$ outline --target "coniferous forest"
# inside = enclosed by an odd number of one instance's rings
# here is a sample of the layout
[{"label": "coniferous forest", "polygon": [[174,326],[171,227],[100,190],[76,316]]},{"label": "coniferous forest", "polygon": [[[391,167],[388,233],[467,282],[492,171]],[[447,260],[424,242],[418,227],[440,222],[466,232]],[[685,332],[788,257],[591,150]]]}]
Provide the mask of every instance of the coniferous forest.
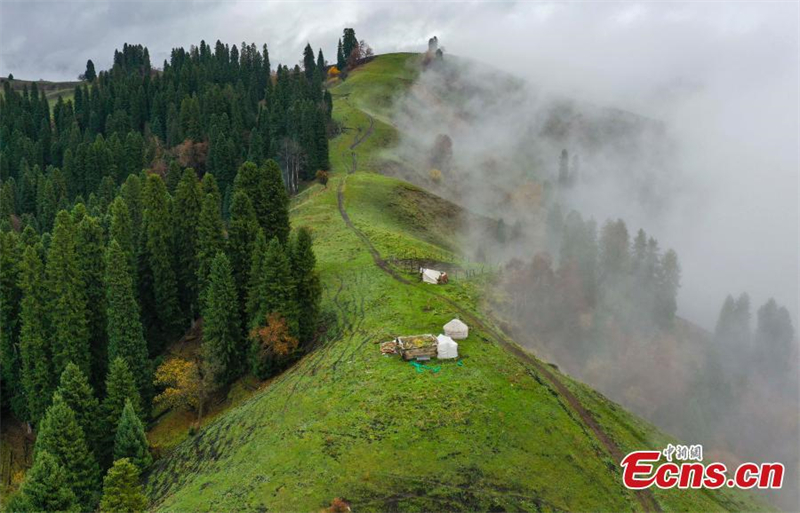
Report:
[{"label": "coniferous forest", "polygon": [[[328,137],[332,130],[332,100],[323,83],[328,69],[322,52],[305,48],[302,65],[271,67],[267,46],[210,44],[203,42],[188,49],[176,48],[159,69],[151,63],[147,47],[127,44],[114,53],[112,69],[96,72],[91,60],[68,102],[59,97],[52,107],[35,83],[16,91],[7,80],[0,102],[0,291],[2,295],[2,406],[36,434],[32,468],[8,507],[14,510],[140,510],[146,503],[138,487],[139,476],[152,462],[144,429],[155,408],[185,408],[201,417],[209,398],[249,372],[261,380],[273,376],[313,346],[317,331],[321,290],[310,230],[291,230],[287,204],[301,183],[328,169]],[[195,358],[165,356],[165,348],[190,333],[201,333],[201,347]]]}]

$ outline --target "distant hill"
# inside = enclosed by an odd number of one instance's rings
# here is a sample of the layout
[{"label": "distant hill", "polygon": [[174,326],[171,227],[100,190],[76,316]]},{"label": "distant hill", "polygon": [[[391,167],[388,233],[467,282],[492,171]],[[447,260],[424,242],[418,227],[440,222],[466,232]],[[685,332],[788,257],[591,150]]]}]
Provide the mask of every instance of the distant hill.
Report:
[{"label": "distant hill", "polygon": [[10,82],[12,88],[19,91],[26,87],[30,90],[32,84],[35,83],[39,91],[44,91],[47,99],[51,106],[56,102],[60,95],[64,101],[74,98],[74,86],[84,84],[80,81],[72,81],[54,82],[41,80],[37,81],[21,80],[15,78],[9,81],[7,77],[2,77],[0,80],[0,95],[5,82]]}]

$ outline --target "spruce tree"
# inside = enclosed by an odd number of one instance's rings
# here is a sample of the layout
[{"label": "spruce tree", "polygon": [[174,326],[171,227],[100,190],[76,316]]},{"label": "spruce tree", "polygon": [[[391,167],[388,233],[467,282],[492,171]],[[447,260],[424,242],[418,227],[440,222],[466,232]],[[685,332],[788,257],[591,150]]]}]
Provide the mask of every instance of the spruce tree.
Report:
[{"label": "spruce tree", "polygon": [[[147,273],[144,284],[145,288],[142,299],[142,306],[146,308],[145,316],[152,331],[152,337],[148,337],[151,355],[160,353],[166,342],[178,336],[184,328],[184,320],[178,300],[177,282],[174,268],[173,233],[170,214],[170,199],[163,181],[160,176],[152,174],[147,177],[144,193],[143,233],[144,241],[142,249],[143,271]],[[152,297],[153,303],[148,302]]]},{"label": "spruce tree", "polygon": [[291,249],[291,264],[294,286],[294,295],[299,313],[299,319],[298,336],[301,342],[306,343],[310,342],[313,338],[319,314],[319,304],[321,292],[321,286],[319,276],[315,268],[316,263],[310,231],[304,226],[298,232]]},{"label": "spruce tree", "polygon": [[250,297],[253,298],[252,315],[249,320],[251,329],[261,325],[265,322],[267,314],[278,313],[285,319],[292,335],[297,335],[298,319],[298,310],[295,298],[290,264],[284,248],[277,238],[273,238],[267,246],[260,262],[261,266],[251,278],[251,283],[253,288],[250,292]]},{"label": "spruce tree", "polygon": [[105,282],[108,326],[108,357],[110,362],[119,357],[125,361],[133,375],[140,395],[147,400],[152,394],[152,370],[140,317],[140,312],[134,293],[133,282],[128,273],[126,256],[116,240],[111,240],[106,255],[107,262]]},{"label": "spruce tree", "polygon": [[337,61],[336,66],[339,71],[343,71],[346,65],[346,61],[343,50],[342,42],[341,37],[338,42],[337,49]]},{"label": "spruce tree", "polygon": [[126,399],[124,407],[117,426],[113,451],[113,458],[115,461],[125,457],[141,471],[144,471],[152,462],[152,458],[149,451],[148,443],[143,425],[136,413],[130,399]]},{"label": "spruce tree", "polygon": [[136,283],[136,272],[137,268],[136,263],[136,246],[130,213],[128,206],[122,196],[118,196],[110,205],[111,221],[109,232],[109,239],[116,240],[122,250],[125,254],[128,265],[129,274],[134,283]]},{"label": "spruce tree", "polygon": [[111,362],[106,383],[106,396],[101,405],[103,431],[104,437],[101,446],[102,451],[101,460],[106,468],[111,462],[111,457],[118,423],[127,400],[129,400],[140,418],[144,417],[140,396],[133,376],[127,364],[122,358],[118,357]]},{"label": "spruce tree", "polygon": [[218,252],[212,263],[208,289],[204,305],[203,343],[202,347],[203,361],[209,371],[211,380],[218,385],[225,385],[242,374],[243,367],[242,363],[243,359],[241,321],[238,309],[230,307],[237,304],[237,297],[231,267],[227,257],[223,252]]},{"label": "spruce tree", "polygon": [[65,470],[67,484],[75,495],[83,510],[92,510],[97,502],[100,480],[100,470],[94,456],[88,447],[84,433],[77,420],[75,413],[67,404],[62,395],[57,392],[53,396],[52,404],[48,409],[41,423],[34,449],[34,462],[43,451],[51,454]]},{"label": "spruce tree", "polygon": [[233,195],[230,220],[228,228],[228,242],[227,246],[240,306],[240,313],[245,314],[246,294],[252,255],[253,245],[260,229],[258,223],[255,212],[249,197],[244,191],[238,190]]},{"label": "spruce tree", "polygon": [[54,388],[49,347],[45,325],[46,303],[46,293],[43,282],[44,268],[40,255],[43,250],[40,243],[36,246],[30,246],[25,249],[20,268],[20,287],[22,291],[20,318],[21,327],[20,336],[20,354],[22,370],[22,383],[27,401],[28,420],[37,426],[50,402]]},{"label": "spruce tree", "polygon": [[85,80],[92,82],[96,79],[96,74],[95,67],[93,62],[90,58],[86,64],[86,69],[84,75]]},{"label": "spruce tree", "polygon": [[26,403],[23,393],[19,356],[19,314],[21,290],[19,284],[19,267],[21,255],[21,247],[19,243],[19,238],[16,232],[0,232],[0,381],[2,385],[0,392],[0,403],[4,406],[10,405],[20,417],[25,417]]},{"label": "spruce tree", "polygon": [[196,227],[197,233],[197,279],[200,292],[200,301],[201,307],[205,312],[204,305],[213,261],[217,254],[225,249],[224,228],[221,215],[220,205],[213,194],[208,194],[203,198],[199,221]]},{"label": "spruce tree", "polygon": [[[215,177],[212,173],[206,173],[203,177],[201,185],[203,199],[206,195],[211,194],[215,198],[221,209],[222,198],[219,186]],[[202,206],[202,200],[201,203]]]},{"label": "spruce tree", "polygon": [[91,371],[90,378],[95,388],[101,389],[107,370],[107,363],[106,306],[104,279],[105,269],[103,230],[97,219],[86,215],[77,225],[76,244],[77,262],[83,288],[85,292],[87,304],[87,323],[89,331],[89,340],[91,355]]},{"label": "spruce tree", "polygon": [[64,468],[59,462],[57,458],[45,450],[41,450],[37,455],[32,467],[27,472],[19,491],[6,506],[6,511],[57,512],[78,512],[83,509],[71,487],[70,481]]},{"label": "spruce tree", "polygon": [[263,230],[259,229],[252,247],[246,290],[246,314],[244,319],[247,331],[252,328],[258,323],[256,317],[258,313],[260,301],[260,291],[261,271],[263,267],[264,258],[267,251],[267,241]]},{"label": "spruce tree", "polygon": [[139,469],[126,458],[122,458],[115,461],[105,477],[103,487],[103,495],[100,505],[100,512],[105,513],[138,513],[146,511],[147,505],[147,500],[139,483]]},{"label": "spruce tree", "polygon": [[75,414],[76,419],[84,434],[88,447],[97,447],[100,442],[98,418],[100,412],[99,403],[87,378],[76,365],[70,362],[65,369],[61,376],[58,392]]},{"label": "spruce tree", "polygon": [[195,171],[191,168],[187,168],[183,173],[176,188],[173,214],[175,239],[176,258],[178,274],[179,293],[183,310],[191,313],[193,319],[198,313],[197,251],[198,227],[202,202],[202,194],[200,184]]},{"label": "spruce tree", "polygon": [[88,376],[91,371],[90,364],[89,331],[86,293],[82,282],[77,260],[77,253],[75,245],[75,229],[70,214],[62,210],[57,215],[53,234],[48,253],[46,268],[47,287],[49,296],[49,304],[48,308],[53,362],[53,371],[58,377],[71,360]]},{"label": "spruce tree", "polygon": [[314,53],[310,43],[307,44],[304,50],[304,55],[303,60],[305,76],[309,83],[313,83],[316,70],[316,65]]},{"label": "spruce tree", "polygon": [[236,178],[235,189],[240,190],[248,195],[252,203],[259,223],[269,240],[276,235],[283,244],[287,241],[289,233],[289,218],[288,209],[289,199],[283,181],[280,169],[275,160],[269,159],[260,168],[251,162],[244,163],[240,168]]}]

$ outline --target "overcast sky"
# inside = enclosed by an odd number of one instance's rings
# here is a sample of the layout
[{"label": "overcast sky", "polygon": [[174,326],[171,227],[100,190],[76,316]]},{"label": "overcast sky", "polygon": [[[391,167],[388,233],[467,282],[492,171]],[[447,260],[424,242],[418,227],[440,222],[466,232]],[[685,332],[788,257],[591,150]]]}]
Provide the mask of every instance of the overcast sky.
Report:
[{"label": "overcast sky", "polygon": [[681,309],[710,327],[726,292],[751,291],[756,306],[771,294],[797,314],[798,302],[798,10],[798,2],[518,3],[405,3],[381,2],[343,3],[288,2],[67,2],[3,2],[0,6],[0,75],[29,79],[71,80],[84,70],[86,60],[92,58],[98,70],[109,67],[114,49],[126,42],[148,45],[154,66],[160,66],[171,48],[219,40],[238,45],[243,41],[269,44],[272,63],[297,63],[306,42],[321,48],[329,61],[335,57],[336,42],[343,27],[354,27],[359,38],[365,38],[378,53],[421,50],[430,36],[437,35],[447,52],[472,57],[526,78],[544,88],[601,104],[621,107],[666,121],[688,154],[679,175],[687,191],[672,216],[651,231],[666,245],[674,246],[682,257],[685,279]]}]

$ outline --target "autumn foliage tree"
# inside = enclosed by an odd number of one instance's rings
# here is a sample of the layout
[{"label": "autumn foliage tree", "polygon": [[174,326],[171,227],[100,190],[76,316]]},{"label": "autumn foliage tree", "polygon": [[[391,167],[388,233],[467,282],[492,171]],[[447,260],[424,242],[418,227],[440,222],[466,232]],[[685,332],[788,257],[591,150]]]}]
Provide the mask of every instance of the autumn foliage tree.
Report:
[{"label": "autumn foliage tree", "polygon": [[272,371],[280,366],[298,347],[298,340],[290,334],[288,325],[284,317],[277,313],[271,313],[266,316],[266,324],[251,330],[250,335],[252,344],[251,349],[251,363],[254,374],[262,379],[268,376]]},{"label": "autumn foliage tree", "polygon": [[154,400],[155,404],[162,407],[183,410],[192,410],[198,412],[198,420],[202,415],[202,406],[206,396],[200,370],[196,362],[180,358],[170,358],[159,366],[155,374],[155,385],[164,389]]}]

